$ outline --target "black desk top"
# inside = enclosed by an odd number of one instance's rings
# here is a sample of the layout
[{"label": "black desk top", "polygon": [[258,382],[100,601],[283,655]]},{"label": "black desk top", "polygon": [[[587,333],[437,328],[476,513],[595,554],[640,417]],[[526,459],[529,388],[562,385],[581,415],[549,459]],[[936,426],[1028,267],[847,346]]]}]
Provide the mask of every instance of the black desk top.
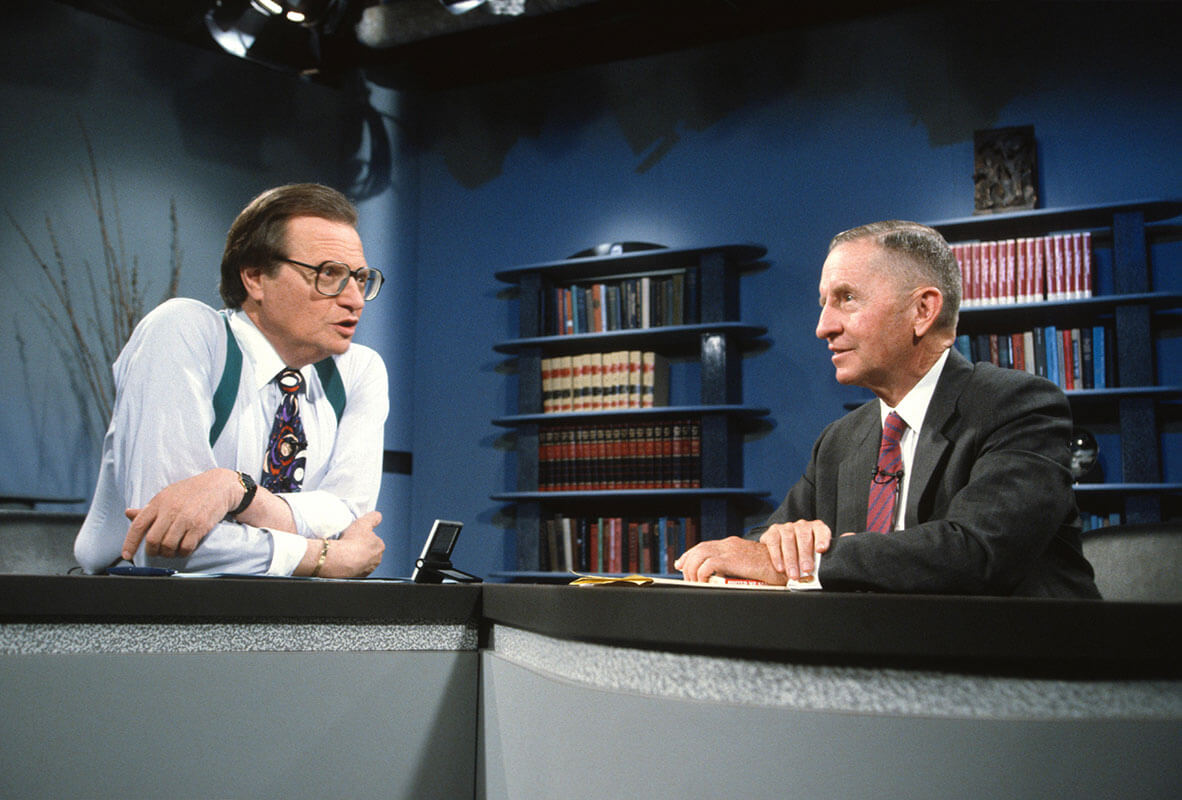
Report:
[{"label": "black desk top", "polygon": [[373,580],[327,581],[282,578],[248,578],[126,577],[69,575],[0,575],[0,622],[71,621],[238,621],[268,619],[309,620],[335,619],[359,622],[478,623],[481,589],[476,585],[421,585]]},{"label": "black desk top", "polygon": [[821,593],[790,593],[668,587],[585,587],[511,584],[421,585],[375,581],[320,581],[274,578],[178,578],[0,575],[0,623],[79,621],[240,621],[272,619],[501,624],[557,638],[673,652],[709,653],[732,658],[1050,675],[1182,678],[1182,605],[1068,600]]},{"label": "black desk top", "polygon": [[513,584],[485,586],[482,615],[486,620],[554,637],[649,649],[716,654],[729,657],[885,666],[947,668],[1030,674],[1182,677],[1182,605],[1073,600],[827,593],[799,593],[668,587],[611,587],[531,586]]}]

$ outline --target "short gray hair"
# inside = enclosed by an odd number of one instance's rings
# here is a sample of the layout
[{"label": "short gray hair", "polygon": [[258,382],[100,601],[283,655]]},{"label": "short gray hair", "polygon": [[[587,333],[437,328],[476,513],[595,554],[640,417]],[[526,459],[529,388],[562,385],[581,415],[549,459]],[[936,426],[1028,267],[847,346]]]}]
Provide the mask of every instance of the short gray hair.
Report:
[{"label": "short gray hair", "polygon": [[961,295],[961,275],[959,266],[947,242],[938,231],[918,223],[901,220],[888,220],[863,225],[837,234],[830,243],[830,251],[842,244],[868,238],[872,239],[882,248],[905,256],[916,269],[912,279],[919,281],[908,288],[918,288],[919,282],[935,285],[943,295],[943,306],[937,321],[938,328],[956,331]]}]

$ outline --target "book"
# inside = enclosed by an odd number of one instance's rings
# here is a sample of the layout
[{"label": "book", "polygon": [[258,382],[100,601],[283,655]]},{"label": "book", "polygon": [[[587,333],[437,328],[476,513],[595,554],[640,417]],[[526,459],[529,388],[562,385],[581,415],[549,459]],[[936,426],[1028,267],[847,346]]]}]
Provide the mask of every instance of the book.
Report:
[{"label": "book", "polygon": [[593,412],[631,408],[646,408],[667,406],[669,397],[669,361],[663,355],[649,351],[613,351],[549,357],[540,359],[542,383],[542,413],[564,413]]},{"label": "book", "polygon": [[698,277],[696,268],[688,267],[638,275],[623,275],[591,283],[574,283],[542,292],[541,303],[542,331],[544,335],[582,334],[631,329],[658,327],[696,323],[698,319]]},{"label": "book", "polygon": [[1079,369],[1082,381],[1082,386],[1078,388],[1090,389],[1095,388],[1095,374],[1093,332],[1092,328],[1086,326],[1078,330],[1078,337],[1080,357],[1080,365]]},{"label": "book", "polygon": [[[759,580],[713,575],[705,582],[689,581],[682,579],[641,574],[637,572],[622,575],[587,574],[570,570],[576,576],[569,584],[584,587],[609,586],[664,586],[699,589],[722,589],[788,591],[815,591],[824,588],[818,576],[806,576],[799,579],[789,579],[785,585],[769,584]],[[815,558],[819,567],[823,555],[818,553]]]},{"label": "book", "polygon": [[1097,325],[1093,327],[1092,339],[1093,361],[1093,379],[1095,388],[1105,388],[1109,385],[1107,378],[1107,358],[1105,342],[1106,330],[1103,325]]},{"label": "book", "polygon": [[641,376],[642,388],[640,406],[644,408],[660,407],[668,405],[669,387],[669,366],[666,358],[654,352],[646,351],[641,353]]}]

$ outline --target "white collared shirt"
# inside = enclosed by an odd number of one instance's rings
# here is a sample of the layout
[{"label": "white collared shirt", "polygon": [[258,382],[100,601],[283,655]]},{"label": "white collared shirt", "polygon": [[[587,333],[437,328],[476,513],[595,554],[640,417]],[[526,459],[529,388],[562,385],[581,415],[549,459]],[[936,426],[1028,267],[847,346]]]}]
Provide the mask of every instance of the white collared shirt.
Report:
[{"label": "white collared shirt", "polygon": [[[230,324],[243,356],[237,400],[218,439],[211,448],[208,437],[213,420],[212,397],[225,365],[226,335],[223,315],[198,301],[181,298],[167,301],[147,315],[137,327],[113,366],[117,400],[104,442],[98,482],[90,510],[75,543],[75,555],[86,571],[100,571],[118,559],[128,526],[123,510],[142,507],[165,486],[219,466],[247,473],[258,480],[280,392],[273,379],[286,365],[244,312],[230,311]],[[147,558],[141,548],[134,562],[189,571],[290,575],[306,551],[306,539],[336,537],[358,516],[375,508],[380,483],[385,421],[389,407],[386,369],[379,355],[371,349],[355,343],[335,361],[346,391],[346,408],[339,423],[312,364],[302,368],[306,388],[300,402],[300,415],[308,443],[302,492],[279,494],[290,506],[298,532],[280,532],[226,520],[215,526],[188,559]]]},{"label": "white collared shirt", "polygon": [[880,420],[885,424],[886,417],[893,411],[899,414],[907,426],[900,441],[904,473],[899,495],[897,500],[893,530],[902,530],[905,525],[905,510],[908,496],[913,463],[920,431],[938,381],[948,357],[949,350],[945,350],[936,362],[913,388],[904,397],[894,409],[880,399]]}]

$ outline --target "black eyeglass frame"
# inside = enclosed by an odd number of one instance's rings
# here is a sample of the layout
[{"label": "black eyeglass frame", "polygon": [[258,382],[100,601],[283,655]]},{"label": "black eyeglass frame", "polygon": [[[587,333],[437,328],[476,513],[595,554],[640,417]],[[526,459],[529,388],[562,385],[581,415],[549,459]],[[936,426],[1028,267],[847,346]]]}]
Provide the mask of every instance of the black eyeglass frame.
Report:
[{"label": "black eyeglass frame", "polygon": [[[342,262],[333,260],[326,260],[317,266],[300,261],[284,257],[279,257],[278,261],[291,264],[312,270],[315,274],[313,284],[317,291],[325,296],[332,297],[339,296],[345,289],[350,279],[357,281],[362,288],[362,296],[367,302],[376,298],[384,282],[384,275],[380,270],[370,267],[351,270],[348,265]],[[331,265],[338,265],[344,267],[347,273],[334,292],[327,292],[320,285],[320,279],[324,269]],[[373,286],[371,294],[366,294],[360,280],[363,272],[366,276],[367,282],[372,275],[373,281]]]}]

